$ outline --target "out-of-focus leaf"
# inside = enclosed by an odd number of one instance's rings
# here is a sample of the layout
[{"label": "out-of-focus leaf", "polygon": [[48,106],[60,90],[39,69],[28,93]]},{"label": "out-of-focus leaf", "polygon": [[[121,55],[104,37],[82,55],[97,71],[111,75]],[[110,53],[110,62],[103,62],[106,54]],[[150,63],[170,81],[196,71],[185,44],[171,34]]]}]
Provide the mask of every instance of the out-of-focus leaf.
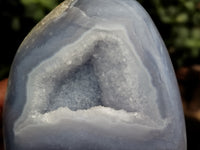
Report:
[{"label": "out-of-focus leaf", "polygon": [[186,23],[188,20],[188,14],[186,13],[181,13],[177,15],[176,20],[177,23]]},{"label": "out-of-focus leaf", "polygon": [[32,18],[37,21],[41,20],[46,14],[48,12],[54,8],[54,7],[58,5],[58,0],[20,0],[21,2],[25,7],[25,12],[26,16]]},{"label": "out-of-focus leaf", "polygon": [[193,49],[200,48],[200,41],[195,39],[187,39],[187,41],[186,39],[184,43],[183,43],[186,47],[193,48]]},{"label": "out-of-focus leaf", "polygon": [[192,33],[192,37],[199,40],[200,43],[200,26],[199,28],[195,28],[193,29],[191,35]]},{"label": "out-of-focus leaf", "polygon": [[188,10],[193,11],[195,10],[195,5],[194,1],[186,1],[185,0],[184,5]]},{"label": "out-of-focus leaf", "polygon": [[39,0],[39,3],[43,6],[49,9],[53,9],[57,4],[55,0]]},{"label": "out-of-focus leaf", "polygon": [[197,58],[198,57],[200,53],[200,49],[192,49],[191,51],[191,55],[193,58]]},{"label": "out-of-focus leaf", "polygon": [[193,21],[195,25],[200,25],[200,11],[197,11],[193,16]]},{"label": "out-of-focus leaf", "polygon": [[20,28],[20,21],[18,17],[14,17],[12,20],[12,24],[11,25],[13,30],[18,31]]}]

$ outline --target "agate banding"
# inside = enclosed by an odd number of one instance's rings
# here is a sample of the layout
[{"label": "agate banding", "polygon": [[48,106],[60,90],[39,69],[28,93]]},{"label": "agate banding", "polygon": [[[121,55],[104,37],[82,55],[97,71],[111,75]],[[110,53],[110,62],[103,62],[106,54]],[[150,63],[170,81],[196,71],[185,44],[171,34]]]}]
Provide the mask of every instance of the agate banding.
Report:
[{"label": "agate banding", "polygon": [[10,74],[8,91],[6,100],[4,118],[6,150],[42,150],[46,149],[51,150],[124,150],[186,150],[185,128],[179,93],[175,76],[166,48],[158,32],[149,16],[143,8],[134,0],[84,0],[70,1],[68,0],[61,4],[38,24],[25,39],[21,45],[14,60]]}]

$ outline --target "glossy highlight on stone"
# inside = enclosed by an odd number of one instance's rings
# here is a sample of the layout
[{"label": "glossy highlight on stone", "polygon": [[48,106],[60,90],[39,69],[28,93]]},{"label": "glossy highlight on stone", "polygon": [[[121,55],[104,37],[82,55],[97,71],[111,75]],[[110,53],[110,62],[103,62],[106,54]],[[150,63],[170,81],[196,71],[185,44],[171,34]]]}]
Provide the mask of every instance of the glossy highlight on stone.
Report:
[{"label": "glossy highlight on stone", "polygon": [[165,46],[156,28],[149,16],[136,0],[66,0],[39,23],[30,33],[21,44],[16,55],[11,69],[8,86],[8,90],[4,113],[5,141],[7,150],[83,150],[182,150],[186,150],[186,146],[185,127],[181,102],[176,80],[169,56]]}]

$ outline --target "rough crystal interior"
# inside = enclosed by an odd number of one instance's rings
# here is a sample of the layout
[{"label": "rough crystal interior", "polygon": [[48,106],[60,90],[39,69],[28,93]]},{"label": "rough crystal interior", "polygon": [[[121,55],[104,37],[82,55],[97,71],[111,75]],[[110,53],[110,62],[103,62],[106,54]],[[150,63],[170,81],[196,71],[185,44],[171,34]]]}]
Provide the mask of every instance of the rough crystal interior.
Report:
[{"label": "rough crystal interior", "polygon": [[185,128],[179,93],[173,69],[165,46],[151,19],[142,7],[135,0],[109,0],[105,1],[99,0],[67,0],[54,10],[37,25],[25,39],[21,45],[17,53],[10,72],[8,92],[5,107],[4,120],[6,145],[6,150],[78,150],[82,149],[89,150],[142,150],[182,150],[186,149]]},{"label": "rough crystal interior", "polygon": [[[67,107],[72,110],[84,109],[88,109],[92,107],[102,105],[101,98],[101,91],[96,75],[95,75],[93,66],[91,61],[89,59],[86,63],[81,66],[80,66],[76,69],[72,70],[71,69],[69,74],[64,74],[63,77],[59,78],[54,85],[53,89],[51,93],[47,95],[44,96],[47,97],[48,105],[45,112],[47,111],[51,111],[55,110],[60,107]],[[46,86],[45,89],[47,88]]]}]

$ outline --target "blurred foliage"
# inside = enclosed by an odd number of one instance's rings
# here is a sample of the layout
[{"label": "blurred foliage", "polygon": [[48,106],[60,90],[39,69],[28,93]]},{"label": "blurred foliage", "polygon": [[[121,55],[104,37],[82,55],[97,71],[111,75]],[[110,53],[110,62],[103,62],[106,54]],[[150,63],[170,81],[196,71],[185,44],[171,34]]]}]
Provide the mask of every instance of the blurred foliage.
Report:
[{"label": "blurred foliage", "polygon": [[196,63],[200,63],[200,0],[153,0],[149,1],[145,0],[139,0],[149,13],[152,17],[163,37],[168,49],[175,67],[179,67],[187,65],[191,65]]},{"label": "blurred foliage", "polygon": [[23,14],[27,17],[33,18],[33,19],[38,21],[44,17],[47,13],[48,12],[52,9],[57,5],[58,5],[59,2],[61,2],[61,0],[60,1],[58,0],[20,0],[21,4],[25,7],[25,14]]},{"label": "blurred foliage", "polygon": [[[191,65],[195,63],[200,63],[200,0],[138,0],[142,5],[148,12],[154,21],[166,44],[172,59],[175,68],[187,65]],[[64,0],[0,0],[0,12],[1,22],[0,35],[3,40],[1,45],[0,66],[0,79],[8,76],[8,72],[15,53],[18,47],[23,39],[35,24],[39,21],[51,10],[61,2]]]},{"label": "blurred foliage", "polygon": [[45,15],[61,2],[64,0],[0,0],[0,16],[1,20],[0,29],[0,35],[3,42],[1,42],[0,66],[0,80],[8,76],[9,70],[15,54],[20,44],[23,40],[24,38],[37,22],[41,20]]}]

